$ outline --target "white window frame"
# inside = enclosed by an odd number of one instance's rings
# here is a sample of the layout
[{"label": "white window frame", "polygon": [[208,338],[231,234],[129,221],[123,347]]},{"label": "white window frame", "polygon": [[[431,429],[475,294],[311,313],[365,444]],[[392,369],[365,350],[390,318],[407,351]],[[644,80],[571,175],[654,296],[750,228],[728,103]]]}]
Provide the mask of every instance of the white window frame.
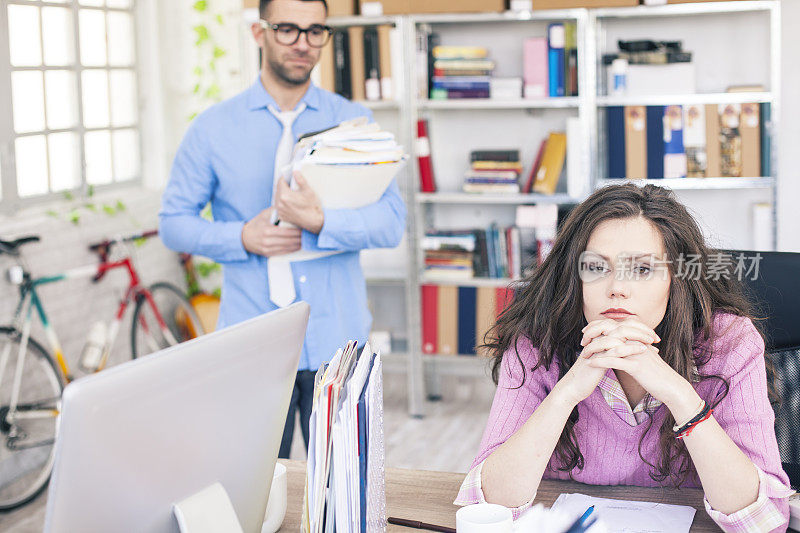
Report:
[{"label": "white window frame", "polygon": [[[79,5],[78,0],[68,0],[64,2],[50,2],[46,0],[0,0],[0,84],[0,185],[2,192],[0,199],[0,213],[13,213],[26,206],[64,198],[65,191],[50,192],[30,197],[20,197],[18,193],[15,150],[16,139],[24,136],[41,135],[63,132],[72,132],[77,135],[80,185],[69,191],[76,196],[85,195],[90,187],[86,179],[85,141],[84,133],[95,131],[108,131],[133,130],[137,132],[140,164],[138,173],[134,178],[114,182],[114,164],[112,152],[112,183],[91,185],[95,191],[105,191],[142,184],[143,163],[142,116],[142,78],[139,64],[141,51],[139,33],[140,29],[138,7],[140,0],[132,0],[128,8],[100,7]],[[73,32],[75,59],[71,65],[57,66],[12,67],[10,59],[10,44],[8,5],[67,8],[71,9],[73,20]],[[45,130],[17,134],[13,124],[11,77],[12,72],[26,71],[43,72],[51,70],[69,71],[75,74],[76,86],[77,124],[70,128],[51,130],[47,127],[45,106]],[[111,125],[95,128],[84,127],[82,84],[82,73],[88,70],[111,72],[117,70],[133,71],[137,86],[136,91],[137,119],[134,123],[122,126]],[[128,13],[131,17],[134,57],[132,64],[120,66],[85,66],[81,63],[79,23],[80,10],[102,11],[106,19],[106,28],[108,29],[108,12]],[[39,10],[40,44],[44,55],[42,19]],[[106,31],[106,49],[110,50],[108,30]],[[48,183],[50,174],[49,150],[47,150],[48,164]],[[112,99],[109,75],[109,108]]]}]

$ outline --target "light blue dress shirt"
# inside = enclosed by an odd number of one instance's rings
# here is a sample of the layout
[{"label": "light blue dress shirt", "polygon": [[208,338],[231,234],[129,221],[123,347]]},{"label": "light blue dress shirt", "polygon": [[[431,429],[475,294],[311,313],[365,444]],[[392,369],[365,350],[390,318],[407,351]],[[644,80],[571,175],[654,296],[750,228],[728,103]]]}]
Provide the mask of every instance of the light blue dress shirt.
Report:
[{"label": "light blue dress shirt", "polygon": [[[268,111],[268,105],[278,106],[258,78],[249,89],[206,110],[191,123],[177,152],[163,197],[160,215],[160,236],[167,247],[177,251],[205,256],[223,265],[223,286],[218,328],[225,327],[276,309],[269,297],[266,258],[246,251],[240,239],[244,223],[272,204],[274,158],[282,131],[280,121]],[[318,235],[302,231],[302,249],[307,250],[345,252],[317,259],[291,263],[297,299],[310,303],[310,317],[299,368],[315,370],[350,339],[365,343],[373,320],[367,306],[366,287],[359,261],[359,250],[367,248],[396,247],[404,231],[406,210],[394,180],[378,202],[358,209],[324,209],[324,226]],[[365,115],[372,119],[369,109],[312,85],[301,100],[307,105],[292,125],[295,141],[300,135],[334,126],[345,120]],[[200,218],[199,213],[210,201],[214,222]]]}]

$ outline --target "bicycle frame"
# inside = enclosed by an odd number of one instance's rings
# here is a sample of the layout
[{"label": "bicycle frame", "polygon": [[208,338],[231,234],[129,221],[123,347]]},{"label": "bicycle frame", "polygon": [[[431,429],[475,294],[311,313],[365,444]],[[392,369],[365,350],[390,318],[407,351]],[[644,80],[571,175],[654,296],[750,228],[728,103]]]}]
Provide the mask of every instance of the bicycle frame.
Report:
[{"label": "bicycle frame", "polygon": [[[13,419],[52,417],[58,414],[58,409],[17,409],[27,347],[29,341],[34,309],[40,320],[49,346],[66,382],[72,381],[73,377],[64,356],[59,339],[48,318],[43,305],[37,293],[36,287],[69,279],[77,279],[91,277],[98,281],[107,271],[119,268],[125,268],[130,278],[127,290],[109,327],[109,333],[100,364],[95,372],[102,370],[107,362],[109,353],[119,332],[121,321],[129,304],[139,298],[145,298],[150,305],[162,334],[173,344],[178,343],[167,326],[157,307],[149,290],[142,284],[129,256],[117,261],[104,261],[100,264],[75,268],[58,275],[32,279],[26,274],[20,288],[20,300],[15,312],[13,324],[21,333],[17,362],[9,406],[8,418]],[[1,383],[10,355],[12,343],[7,343],[0,355],[0,381]],[[143,317],[140,323],[147,334],[149,328]]]}]

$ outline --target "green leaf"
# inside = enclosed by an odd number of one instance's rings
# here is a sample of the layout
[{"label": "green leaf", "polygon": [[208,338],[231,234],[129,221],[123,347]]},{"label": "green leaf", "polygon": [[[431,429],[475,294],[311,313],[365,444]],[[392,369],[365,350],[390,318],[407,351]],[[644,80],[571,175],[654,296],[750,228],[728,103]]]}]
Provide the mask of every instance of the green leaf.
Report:
[{"label": "green leaf", "polygon": [[217,14],[215,17],[215,21],[216,20],[218,24],[222,25],[224,24],[224,20],[221,14]]},{"label": "green leaf", "polygon": [[199,94],[201,87],[200,83],[196,83],[193,89],[193,94]]},{"label": "green leaf", "polygon": [[197,112],[192,112],[187,118],[187,120],[191,122],[198,114]]},{"label": "green leaf", "polygon": [[51,217],[58,218],[59,218],[59,214],[54,210],[50,209],[46,211],[46,215]]},{"label": "green leaf", "polygon": [[198,77],[203,75],[203,71],[202,67],[198,66],[196,66],[193,70],[193,74]]},{"label": "green leaf", "polygon": [[227,54],[226,50],[220,47],[215,45],[213,51],[213,56],[215,59],[223,56]]},{"label": "green leaf", "polygon": [[67,215],[67,219],[72,223],[77,226],[80,220],[80,214],[78,210],[76,209],[72,209]]},{"label": "green leaf", "polygon": [[218,298],[221,298],[221,289],[219,286],[212,291],[212,294]]},{"label": "green leaf", "polygon": [[202,25],[197,25],[193,27],[193,29],[197,35],[197,39],[195,43],[197,47],[210,38],[209,32],[207,26],[200,24]]},{"label": "green leaf", "polygon": [[94,185],[89,185],[88,188],[87,192],[87,196],[90,197],[94,196],[95,190],[95,189]]},{"label": "green leaf", "polygon": [[221,270],[221,265],[215,262],[198,262],[196,265],[196,269],[199,275],[203,278],[207,278],[212,274]]},{"label": "green leaf", "polygon": [[90,203],[85,203],[84,206],[86,209],[92,212],[97,212],[97,207],[94,203],[88,202]]},{"label": "green leaf", "polygon": [[71,201],[75,198],[74,197],[73,193],[69,191],[65,191],[63,194],[65,200],[70,201]]},{"label": "green leaf", "polygon": [[216,65],[214,60],[211,60],[208,64],[209,69],[213,72],[216,72]]},{"label": "green leaf", "polygon": [[121,212],[126,210],[126,206],[125,205],[121,200],[117,200],[115,206],[117,212]]},{"label": "green leaf", "polygon": [[206,11],[208,6],[207,1],[208,0],[198,0],[193,4],[193,8],[195,11],[202,12]]},{"label": "green leaf", "polygon": [[204,94],[205,97],[211,99],[218,99],[221,93],[221,89],[218,84],[214,83],[207,88]]},{"label": "green leaf", "polygon": [[112,216],[116,215],[116,210],[111,206],[107,204],[103,204],[102,208],[104,213],[110,216]]}]

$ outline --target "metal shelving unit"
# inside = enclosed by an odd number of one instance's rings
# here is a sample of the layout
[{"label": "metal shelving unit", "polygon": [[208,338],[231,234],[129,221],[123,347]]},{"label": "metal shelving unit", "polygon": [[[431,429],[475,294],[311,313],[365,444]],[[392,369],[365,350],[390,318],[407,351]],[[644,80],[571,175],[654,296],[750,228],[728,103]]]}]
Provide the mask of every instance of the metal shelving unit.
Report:
[{"label": "metal shelving unit", "polygon": [[[772,189],[773,237],[775,239],[775,209],[778,187],[776,154],[778,147],[776,136],[780,99],[780,6],[778,0],[745,0],[739,1],[676,4],[622,8],[581,9],[504,13],[410,15],[386,17],[340,17],[328,19],[333,26],[393,24],[401,31],[403,66],[403,89],[397,101],[364,103],[373,110],[396,110],[400,115],[400,139],[405,146],[412,147],[412,157],[406,171],[405,197],[408,207],[406,280],[394,276],[369,278],[371,284],[405,284],[408,353],[385,355],[386,367],[406,369],[408,383],[409,415],[423,416],[426,377],[443,374],[456,375],[489,376],[490,361],[483,357],[422,354],[421,346],[420,286],[424,283],[485,287],[506,287],[520,280],[486,279],[452,280],[423,275],[423,259],[419,247],[431,210],[441,205],[486,205],[511,206],[534,203],[570,204],[579,201],[566,195],[483,195],[454,192],[420,193],[418,168],[414,160],[415,121],[421,115],[427,115],[434,121],[438,115],[451,111],[516,110],[539,113],[577,111],[584,133],[586,174],[592,189],[623,181],[605,179],[599,134],[600,114],[607,106],[770,102],[773,126],[772,149],[772,176],[736,178],[699,178],[636,180],[641,185],[650,183],[678,190]],[[603,72],[599,62],[604,23],[609,20],[630,20],[633,25],[637,19],[742,13],[765,12],[769,14],[770,34],[770,86],[767,92],[683,94],[656,96],[611,97],[600,94],[598,79]],[[470,100],[446,101],[417,98],[415,94],[416,72],[416,32],[440,25],[467,27],[471,24],[544,22],[574,20],[577,26],[579,77],[579,96],[533,100]]]}]

